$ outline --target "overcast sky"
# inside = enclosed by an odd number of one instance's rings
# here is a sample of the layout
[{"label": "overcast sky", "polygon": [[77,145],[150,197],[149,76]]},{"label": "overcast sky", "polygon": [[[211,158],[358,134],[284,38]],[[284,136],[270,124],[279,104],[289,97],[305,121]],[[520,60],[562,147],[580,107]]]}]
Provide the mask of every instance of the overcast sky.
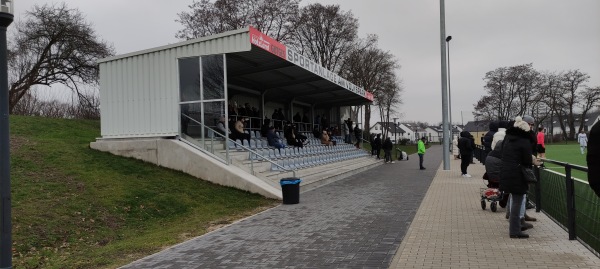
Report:
[{"label": "overcast sky", "polygon": [[[461,123],[461,113],[465,123],[473,118],[471,114],[473,106],[484,93],[482,79],[486,72],[502,67],[531,63],[536,70],[561,71],[577,69],[590,75],[589,86],[600,86],[600,0],[446,0],[446,34],[453,37],[450,43],[450,61],[452,116],[453,123]],[[302,5],[317,2],[324,4],[339,4],[343,10],[351,10],[360,22],[359,33],[361,37],[371,34],[379,35],[379,47],[394,54],[400,62],[399,76],[404,82],[403,103],[400,107],[400,121],[425,121],[435,125],[442,121],[439,0],[303,0]],[[131,52],[178,42],[174,35],[182,27],[175,21],[179,12],[186,10],[193,0],[64,0],[69,6],[81,10],[94,27],[101,38],[113,44],[118,54]],[[15,8],[16,21],[35,4],[52,3],[47,0],[17,0]]]}]

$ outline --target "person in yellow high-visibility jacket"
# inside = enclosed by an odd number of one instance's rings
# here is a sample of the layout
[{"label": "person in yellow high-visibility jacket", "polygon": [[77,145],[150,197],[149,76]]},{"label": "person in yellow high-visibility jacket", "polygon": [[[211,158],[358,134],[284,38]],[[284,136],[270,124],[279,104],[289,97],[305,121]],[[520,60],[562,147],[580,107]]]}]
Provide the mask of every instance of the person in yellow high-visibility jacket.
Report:
[{"label": "person in yellow high-visibility jacket", "polygon": [[418,142],[418,150],[419,160],[420,170],[424,170],[426,169],[423,165],[423,159],[426,151],[425,144],[426,137],[422,137]]}]

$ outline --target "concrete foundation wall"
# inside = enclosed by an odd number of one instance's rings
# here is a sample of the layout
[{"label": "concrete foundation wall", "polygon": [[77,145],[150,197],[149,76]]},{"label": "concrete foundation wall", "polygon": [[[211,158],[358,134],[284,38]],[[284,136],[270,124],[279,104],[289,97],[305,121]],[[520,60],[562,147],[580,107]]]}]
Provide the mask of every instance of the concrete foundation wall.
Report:
[{"label": "concrete foundation wall", "polygon": [[130,139],[108,140],[100,140],[90,143],[90,147],[97,150],[111,153],[116,155],[135,158],[161,166],[184,172],[191,175],[220,185],[233,187],[262,195],[269,198],[278,199],[282,199],[281,188],[248,173],[233,165],[227,165],[219,161],[180,141],[174,139],[152,138],[146,139]]}]

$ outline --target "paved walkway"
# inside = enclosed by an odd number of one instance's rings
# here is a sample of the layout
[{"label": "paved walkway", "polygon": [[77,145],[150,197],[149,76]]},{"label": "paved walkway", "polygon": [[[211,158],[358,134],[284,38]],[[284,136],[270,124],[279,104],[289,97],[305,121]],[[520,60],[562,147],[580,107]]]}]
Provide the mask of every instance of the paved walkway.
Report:
[{"label": "paved walkway", "polygon": [[122,268],[496,268],[511,266],[515,268],[587,268],[600,268],[600,260],[576,241],[567,241],[567,233],[542,214],[531,213],[539,219],[528,240],[509,239],[507,222],[502,208],[496,213],[481,210],[478,189],[484,185],[480,179],[483,169],[482,165],[472,165],[473,179],[463,179],[460,175],[457,161],[452,160],[452,171],[441,171],[441,146],[434,146],[428,150],[425,160],[426,171],[418,170],[418,159],[415,154],[409,161],[398,161],[394,164],[386,164],[312,191],[301,193],[300,204],[279,206],[205,235],[188,241],[128,265]]}]

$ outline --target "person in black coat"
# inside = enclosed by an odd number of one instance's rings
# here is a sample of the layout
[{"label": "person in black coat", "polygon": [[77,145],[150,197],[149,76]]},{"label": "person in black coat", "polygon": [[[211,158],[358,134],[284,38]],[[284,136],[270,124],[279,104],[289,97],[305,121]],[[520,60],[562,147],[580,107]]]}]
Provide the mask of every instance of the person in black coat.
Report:
[{"label": "person in black coat", "polygon": [[514,126],[507,129],[502,152],[502,164],[500,176],[500,190],[511,194],[512,198],[509,220],[509,234],[511,238],[527,238],[530,236],[522,232],[522,224],[525,222],[520,217],[522,203],[529,186],[521,171],[521,166],[530,167],[533,165],[532,155],[531,136],[530,132],[531,128],[530,124],[522,120],[520,116],[515,119]]},{"label": "person in black coat", "polygon": [[600,196],[600,124],[597,123],[593,125],[590,131],[588,139],[588,149],[586,158],[588,167],[588,179],[589,185],[599,198]]},{"label": "person in black coat", "polygon": [[373,141],[373,152],[377,159],[380,159],[380,152],[382,147],[381,134],[377,134],[375,139]]},{"label": "person in black coat", "polygon": [[385,163],[394,163],[392,160],[391,153],[393,146],[393,144],[389,137],[387,137],[384,142],[382,146],[382,147],[384,151],[384,157]]},{"label": "person in black coat", "polygon": [[495,121],[489,123],[489,130],[484,136],[482,140],[485,151],[488,153],[494,149],[491,146],[493,139],[494,135],[498,130],[499,126],[499,122]]},{"label": "person in black coat", "polygon": [[461,172],[463,177],[468,178],[472,177],[467,172],[467,168],[471,162],[473,154],[474,146],[473,136],[467,131],[463,131],[460,133],[460,137],[458,141],[458,148],[460,153],[461,159]]}]

